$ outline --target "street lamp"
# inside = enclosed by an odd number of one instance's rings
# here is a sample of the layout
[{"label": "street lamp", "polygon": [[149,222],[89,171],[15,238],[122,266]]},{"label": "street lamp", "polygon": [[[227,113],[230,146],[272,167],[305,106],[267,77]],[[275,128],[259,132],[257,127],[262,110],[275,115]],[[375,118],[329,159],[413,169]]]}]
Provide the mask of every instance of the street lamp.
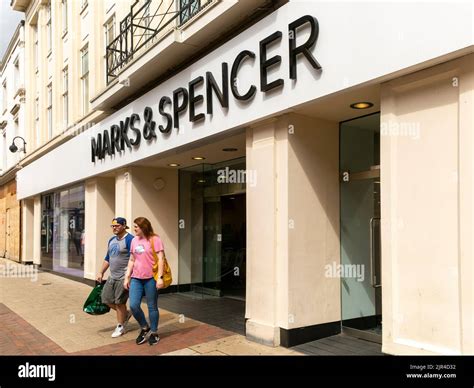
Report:
[{"label": "street lamp", "polygon": [[26,155],[26,141],[20,136],[15,136],[12,141],[12,143],[9,148],[9,150],[13,153],[17,152],[18,151],[18,147],[16,146],[15,141],[17,138],[21,139],[23,142],[23,150]]}]

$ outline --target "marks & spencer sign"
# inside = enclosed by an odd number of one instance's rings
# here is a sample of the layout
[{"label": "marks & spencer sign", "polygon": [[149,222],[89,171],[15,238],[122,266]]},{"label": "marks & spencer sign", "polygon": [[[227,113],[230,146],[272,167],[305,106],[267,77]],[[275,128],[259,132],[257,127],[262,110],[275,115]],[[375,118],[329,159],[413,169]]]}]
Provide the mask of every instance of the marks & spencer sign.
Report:
[{"label": "marks & spencer sign", "polygon": [[[236,55],[232,63],[222,62],[221,66],[222,76],[218,81],[210,71],[189,81],[188,85],[176,88],[170,95],[164,95],[159,98],[157,112],[148,106],[144,107],[143,112],[134,113],[104,130],[91,140],[91,160],[94,164],[97,159],[103,159],[108,156],[119,154],[127,148],[139,147],[142,141],[150,141],[160,136],[168,136],[173,129],[179,130],[181,120],[187,120],[191,122],[206,121],[206,115],[212,115],[215,108],[213,102],[213,96],[216,96],[221,109],[229,109],[229,97],[250,105],[256,93],[267,93],[283,86],[285,82],[284,78],[269,79],[269,69],[280,64],[282,59],[280,55],[269,56],[268,47],[272,45],[281,45],[282,31],[276,31],[259,42],[259,50],[258,54],[249,50],[243,50]],[[289,55],[289,71],[288,78],[297,81],[297,61],[306,60],[316,71],[321,70],[321,66],[311,52],[318,38],[319,26],[317,19],[309,15],[304,15],[288,25],[288,38],[287,47]],[[260,84],[256,85],[241,86],[245,82],[238,82],[240,65],[245,61],[251,61],[255,69],[258,65]],[[296,40],[298,29],[303,26],[309,26],[310,30],[309,36],[304,43],[297,45]],[[198,94],[196,88],[204,87],[204,94]]]}]

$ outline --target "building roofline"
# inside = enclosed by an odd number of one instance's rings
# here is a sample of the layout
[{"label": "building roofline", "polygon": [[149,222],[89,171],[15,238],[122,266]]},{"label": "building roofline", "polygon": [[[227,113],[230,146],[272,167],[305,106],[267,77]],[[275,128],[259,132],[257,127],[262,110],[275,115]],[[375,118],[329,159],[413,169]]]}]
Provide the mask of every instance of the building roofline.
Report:
[{"label": "building roofline", "polygon": [[12,36],[5,52],[3,56],[0,61],[0,74],[3,73],[5,67],[8,61],[7,60],[13,51],[19,37],[21,28],[24,26],[25,22],[24,20],[21,20],[17,26]]}]

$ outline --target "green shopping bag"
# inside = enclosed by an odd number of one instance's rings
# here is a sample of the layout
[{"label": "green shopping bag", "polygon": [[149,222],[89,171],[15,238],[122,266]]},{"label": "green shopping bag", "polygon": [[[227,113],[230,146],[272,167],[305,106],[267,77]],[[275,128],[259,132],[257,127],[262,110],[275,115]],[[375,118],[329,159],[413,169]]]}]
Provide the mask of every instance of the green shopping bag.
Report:
[{"label": "green shopping bag", "polygon": [[101,294],[104,284],[97,284],[93,289],[85,302],[83,307],[83,311],[91,315],[101,315],[109,312],[111,308],[107,305],[102,303]]}]

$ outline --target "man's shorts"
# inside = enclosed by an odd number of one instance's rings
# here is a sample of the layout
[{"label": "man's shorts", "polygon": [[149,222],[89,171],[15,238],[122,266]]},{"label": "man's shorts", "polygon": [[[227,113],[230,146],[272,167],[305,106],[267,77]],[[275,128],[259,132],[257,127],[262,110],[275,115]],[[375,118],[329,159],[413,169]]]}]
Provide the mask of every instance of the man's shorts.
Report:
[{"label": "man's shorts", "polygon": [[106,282],[102,290],[101,297],[102,303],[107,304],[126,304],[128,297],[128,290],[125,289],[123,285],[124,280],[116,280],[109,277]]}]

